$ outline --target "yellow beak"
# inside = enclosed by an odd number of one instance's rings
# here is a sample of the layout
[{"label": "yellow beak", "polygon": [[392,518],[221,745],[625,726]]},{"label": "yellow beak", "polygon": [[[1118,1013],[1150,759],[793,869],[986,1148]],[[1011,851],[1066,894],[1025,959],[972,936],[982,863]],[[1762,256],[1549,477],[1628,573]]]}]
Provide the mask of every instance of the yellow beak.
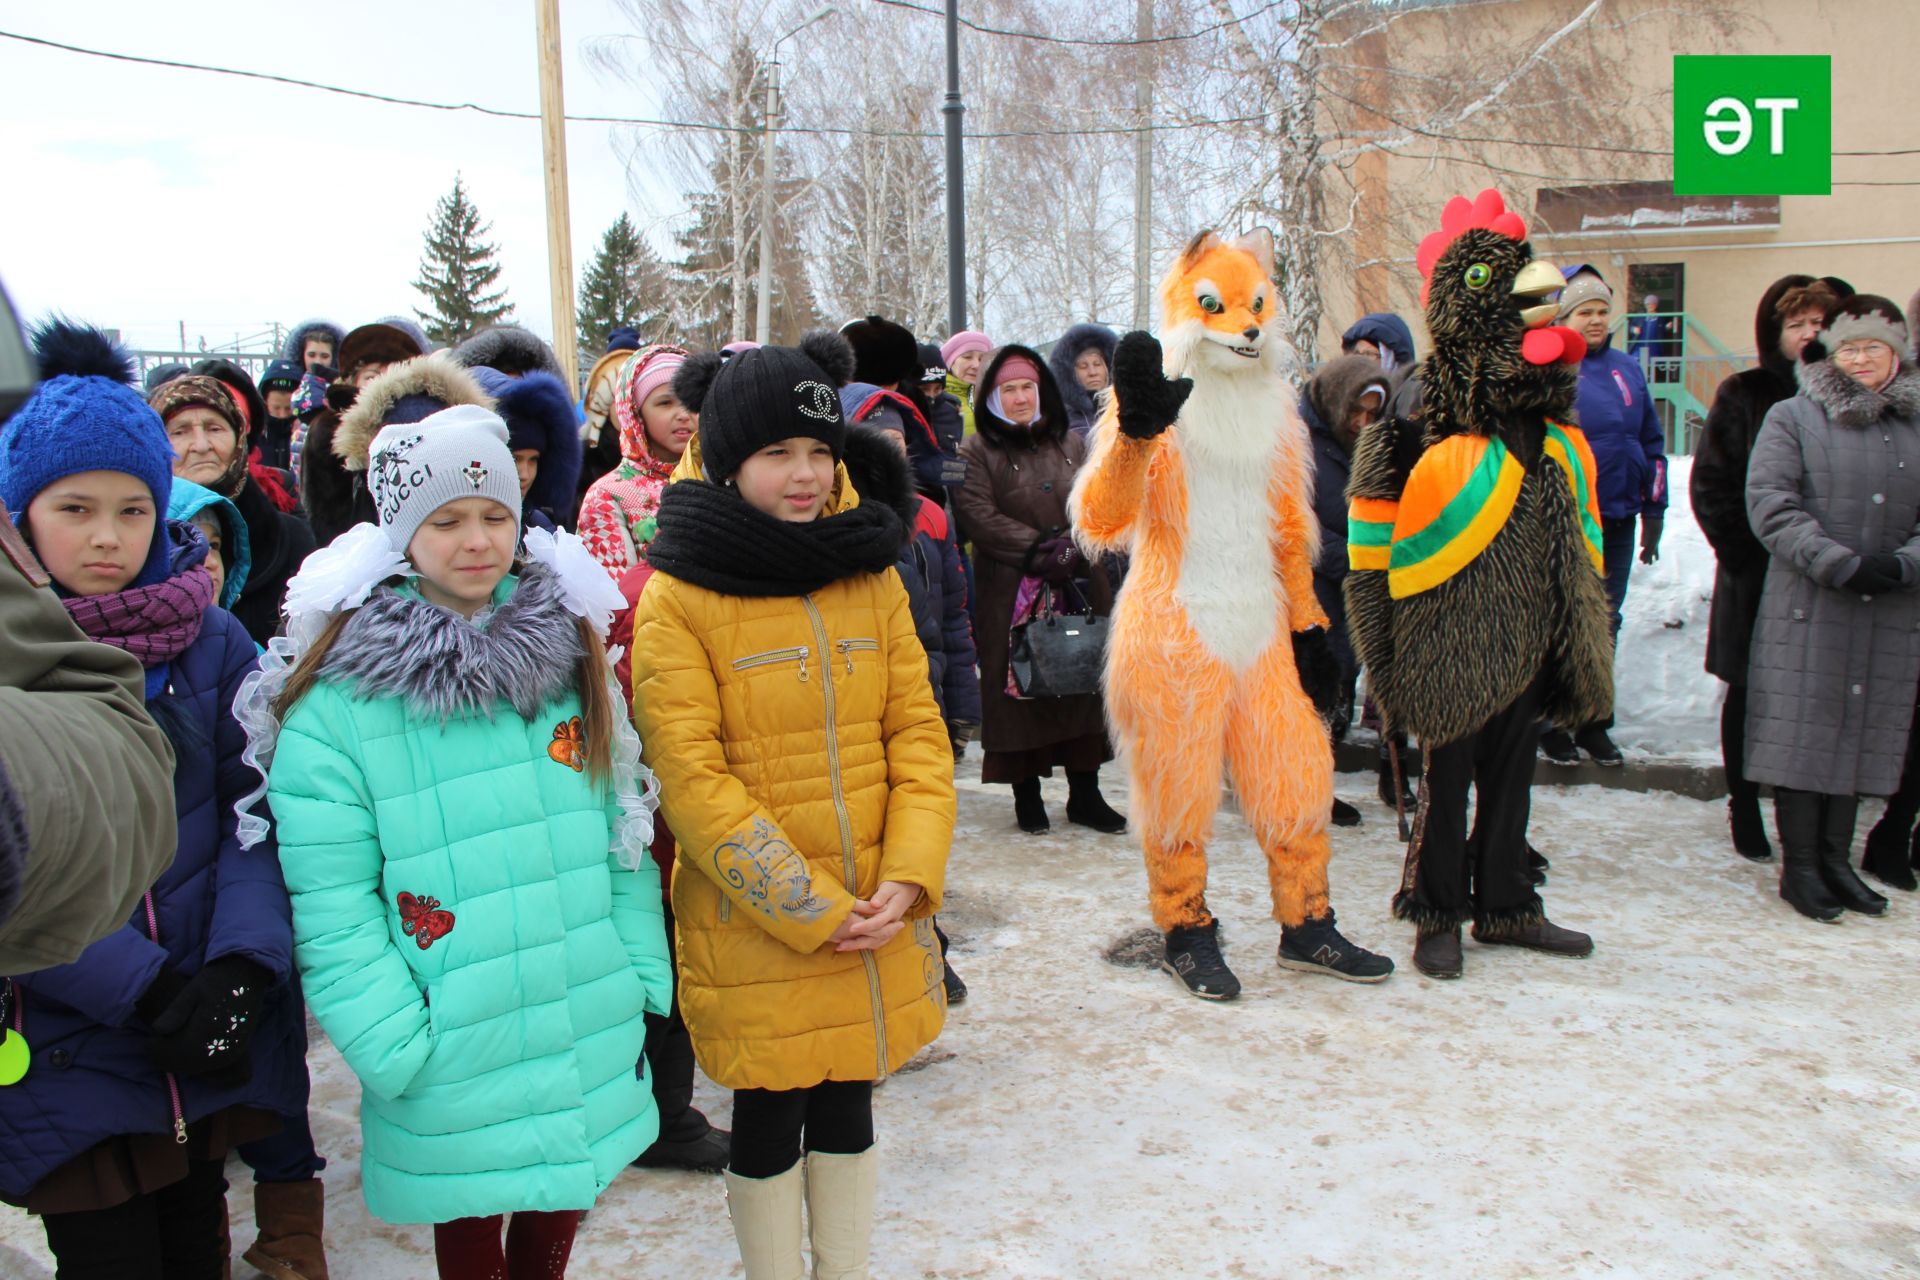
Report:
[{"label": "yellow beak", "polygon": [[[1517,299],[1540,299],[1561,292],[1566,283],[1561,271],[1551,263],[1537,259],[1528,264],[1515,278],[1511,292]],[[1523,323],[1530,329],[1543,327],[1551,323],[1558,313],[1558,302],[1548,301],[1520,309]]]}]

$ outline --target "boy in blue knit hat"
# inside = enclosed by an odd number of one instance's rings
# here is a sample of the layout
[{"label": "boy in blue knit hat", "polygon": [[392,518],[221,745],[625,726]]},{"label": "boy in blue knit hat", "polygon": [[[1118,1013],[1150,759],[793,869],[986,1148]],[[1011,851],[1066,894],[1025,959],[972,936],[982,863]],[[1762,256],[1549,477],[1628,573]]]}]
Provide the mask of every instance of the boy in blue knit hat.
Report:
[{"label": "boy in blue knit hat", "polygon": [[191,523],[167,520],[173,451],[159,417],[133,388],[127,357],[97,331],[59,322],[36,334],[43,386],[0,431],[0,493],[46,566],[71,617],[89,638],[132,654],[146,670],[146,706],[174,744],[178,852],[126,924],[67,964],[1,984],[17,1032],[32,1038],[25,1073],[7,1087],[0,1113],[0,1198],[40,1216],[60,1274],[112,1275],[167,1274],[220,1275],[227,1255],[224,1165],[229,1149],[272,1133],[306,1107],[303,1021],[292,986],[292,936],[287,893],[274,848],[240,849],[235,806],[259,776],[240,759],[245,737],[231,711],[240,682],[256,665],[256,649],[240,622],[214,604],[205,539]]}]

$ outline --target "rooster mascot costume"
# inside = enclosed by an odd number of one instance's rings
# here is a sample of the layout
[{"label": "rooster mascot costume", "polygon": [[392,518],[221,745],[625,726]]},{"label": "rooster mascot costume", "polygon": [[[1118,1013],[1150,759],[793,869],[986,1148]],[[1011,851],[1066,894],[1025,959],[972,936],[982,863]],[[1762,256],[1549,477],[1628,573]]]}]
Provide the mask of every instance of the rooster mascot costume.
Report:
[{"label": "rooster mascot costume", "polygon": [[[1462,973],[1460,924],[1471,919],[1476,941],[1582,957],[1592,952],[1591,938],[1547,921],[1530,871],[1527,826],[1539,719],[1572,729],[1610,714],[1612,673],[1593,456],[1570,414],[1584,342],[1573,330],[1552,325],[1562,273],[1532,256],[1523,220],[1490,188],[1471,201],[1456,196],[1417,253],[1432,349],[1420,372],[1423,405],[1419,418],[1388,417],[1361,433],[1349,487],[1348,627],[1372,697],[1389,726],[1419,736],[1427,765],[1394,914],[1416,925],[1415,966],[1432,977],[1454,978]],[[1468,788],[1478,791],[1472,830],[1467,827]]]},{"label": "rooster mascot costume", "polygon": [[1132,564],[1112,617],[1105,681],[1106,710],[1131,767],[1133,821],[1142,834],[1154,922],[1165,935],[1165,967],[1202,999],[1232,999],[1241,986],[1220,955],[1216,922],[1206,905],[1207,850],[1225,773],[1268,863],[1275,917],[1283,927],[1279,964],[1368,983],[1390,976],[1392,961],[1349,943],[1337,930],[1328,897],[1326,828],[1332,799],[1332,746],[1315,702],[1331,705],[1335,668],[1310,578],[1319,529],[1312,509],[1309,441],[1278,368],[1272,234],[1262,231],[1231,242],[1210,231],[1193,239],[1160,287],[1166,349],[1147,332],[1129,333],[1116,348],[1112,391],[1068,503],[1076,536],[1088,550],[1127,552]]}]

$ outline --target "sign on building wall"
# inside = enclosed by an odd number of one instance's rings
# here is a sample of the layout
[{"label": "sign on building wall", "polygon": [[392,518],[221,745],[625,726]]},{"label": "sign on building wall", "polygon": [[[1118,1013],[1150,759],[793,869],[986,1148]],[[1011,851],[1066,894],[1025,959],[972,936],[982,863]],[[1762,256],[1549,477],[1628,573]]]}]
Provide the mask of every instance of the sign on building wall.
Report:
[{"label": "sign on building wall", "polygon": [[1681,195],[1830,195],[1832,170],[1832,89],[1830,56],[1678,56],[1674,57],[1674,193]]}]

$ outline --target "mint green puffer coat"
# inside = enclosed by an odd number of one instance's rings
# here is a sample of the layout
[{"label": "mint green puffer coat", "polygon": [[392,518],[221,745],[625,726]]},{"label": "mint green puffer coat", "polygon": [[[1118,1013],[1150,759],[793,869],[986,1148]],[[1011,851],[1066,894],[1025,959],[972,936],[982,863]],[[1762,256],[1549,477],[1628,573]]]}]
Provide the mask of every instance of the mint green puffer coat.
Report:
[{"label": "mint green puffer coat", "polygon": [[581,642],[546,570],[504,580],[494,607],[469,622],[400,588],[381,587],[343,629],[315,686],[288,714],[272,760],[268,790],[292,903],[297,960],[312,1013],[362,1081],[363,1185],[370,1212],[392,1223],[428,1223],[521,1210],[585,1209],[656,1135],[657,1116],[640,1063],[646,1011],[668,1013],[672,988],[657,869],[649,857],[630,870],[610,850],[619,804],[572,762],[565,739],[581,708],[573,684]]}]

